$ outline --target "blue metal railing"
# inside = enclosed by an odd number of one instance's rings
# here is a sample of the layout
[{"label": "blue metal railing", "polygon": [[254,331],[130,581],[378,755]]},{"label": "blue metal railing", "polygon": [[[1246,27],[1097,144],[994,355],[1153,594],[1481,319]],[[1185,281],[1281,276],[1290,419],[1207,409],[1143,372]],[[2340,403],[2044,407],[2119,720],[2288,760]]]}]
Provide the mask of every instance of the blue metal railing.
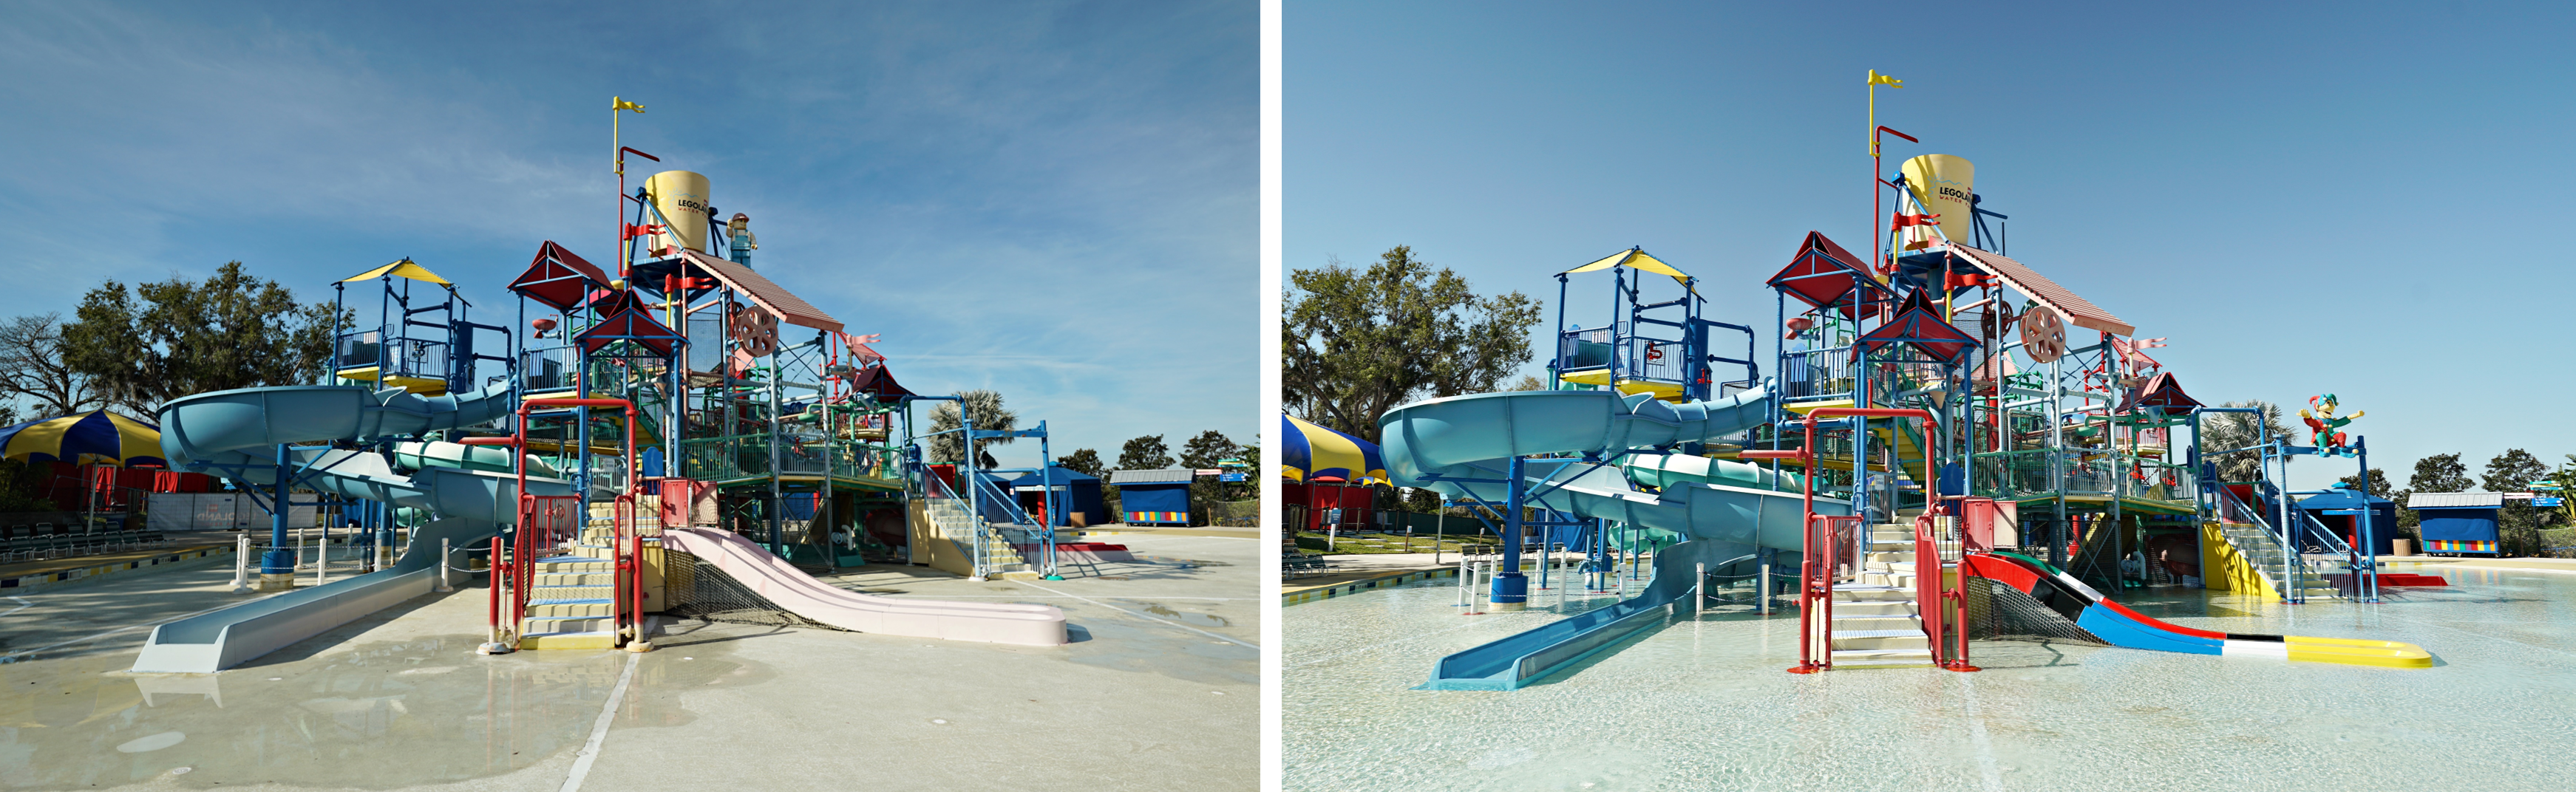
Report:
[{"label": "blue metal railing", "polygon": [[[2249,507],[2224,487],[2210,488],[2220,499],[2220,517],[2222,521],[2256,525],[2267,544],[2278,551],[2283,559],[2278,570],[2256,566],[2257,571],[2275,580],[2282,600],[2288,604],[2305,603],[2304,588],[2299,583],[2314,576],[2292,539],[2276,526],[2277,522],[2258,509]],[[2269,482],[2259,482],[2260,492],[2271,492]]]},{"label": "blue metal railing", "polygon": [[[2363,602],[2375,603],[2380,601],[2375,557],[2364,553],[2347,543],[2313,514],[2294,505],[2292,509],[2299,514],[2308,533],[2318,538],[2328,552],[2343,555],[2346,569],[2353,577],[2352,597]],[[2365,510],[2369,504],[2365,498]]]},{"label": "blue metal railing", "polygon": [[445,379],[450,375],[447,341],[437,340],[392,338],[389,342],[381,331],[342,332],[334,341],[333,371],[377,366],[380,377],[398,376]]}]

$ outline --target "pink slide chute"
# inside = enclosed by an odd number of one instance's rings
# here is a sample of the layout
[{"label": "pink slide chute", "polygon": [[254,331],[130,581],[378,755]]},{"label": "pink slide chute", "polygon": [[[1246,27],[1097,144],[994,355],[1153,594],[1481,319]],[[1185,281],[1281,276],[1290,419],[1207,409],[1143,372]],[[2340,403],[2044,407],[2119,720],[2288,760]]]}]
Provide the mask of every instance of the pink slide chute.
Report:
[{"label": "pink slide chute", "polygon": [[663,529],[663,546],[697,556],[779,607],[816,622],[857,632],[1035,646],[1055,646],[1067,643],[1064,614],[1058,608],[1041,605],[955,602],[893,598],[855,593],[823,583],[728,530],[692,527]]}]

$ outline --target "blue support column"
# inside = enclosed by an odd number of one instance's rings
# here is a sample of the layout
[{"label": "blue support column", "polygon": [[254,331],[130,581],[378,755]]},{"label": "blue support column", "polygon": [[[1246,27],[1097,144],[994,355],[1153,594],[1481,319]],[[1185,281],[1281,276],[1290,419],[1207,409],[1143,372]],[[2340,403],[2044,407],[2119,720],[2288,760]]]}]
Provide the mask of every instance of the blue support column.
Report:
[{"label": "blue support column", "polygon": [[1524,458],[1515,456],[1509,466],[1507,510],[1503,540],[1501,569],[1494,575],[1489,600],[1492,610],[1500,611],[1524,609],[1527,602],[1528,580],[1520,570],[1520,551],[1523,526],[1522,514],[1524,499]]},{"label": "blue support column", "polygon": [[[261,567],[264,589],[291,586],[297,560],[295,551],[289,548],[287,535],[289,474],[287,445],[278,444],[275,453],[275,484],[271,500],[272,522],[271,548],[262,556]],[[283,586],[271,581],[272,577],[283,578]]]}]

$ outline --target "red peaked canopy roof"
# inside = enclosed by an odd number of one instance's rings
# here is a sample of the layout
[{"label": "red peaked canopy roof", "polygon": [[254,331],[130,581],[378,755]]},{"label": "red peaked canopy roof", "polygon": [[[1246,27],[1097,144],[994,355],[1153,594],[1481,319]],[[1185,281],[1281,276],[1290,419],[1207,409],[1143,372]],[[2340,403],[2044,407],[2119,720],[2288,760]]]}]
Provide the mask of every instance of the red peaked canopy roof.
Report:
[{"label": "red peaked canopy roof", "polygon": [[1928,299],[1928,290],[1917,289],[1908,295],[1894,318],[1863,335],[1858,346],[1862,349],[1873,349],[1890,344],[1905,343],[1945,364],[1957,364],[1969,349],[1977,345],[1977,340],[1940,318],[1938,310]]},{"label": "red peaked canopy roof", "polygon": [[852,386],[853,391],[874,394],[881,400],[890,400],[917,395],[901,386],[895,379],[888,368],[882,364],[860,370],[855,376]]},{"label": "red peaked canopy roof", "polygon": [[537,300],[561,311],[569,311],[580,305],[592,289],[603,287],[610,281],[602,270],[549,239],[543,243],[526,271],[508,286],[512,291]]},{"label": "red peaked canopy roof", "polygon": [[604,321],[575,335],[575,340],[586,353],[594,353],[610,343],[620,340],[630,341],[644,346],[664,355],[670,355],[682,338],[644,311],[629,307],[619,311]]},{"label": "red peaked canopy roof", "polygon": [[600,316],[612,316],[627,310],[639,310],[649,312],[642,300],[632,289],[603,289],[594,291],[589,305]]},{"label": "red peaked canopy roof", "polygon": [[[1846,317],[1854,317],[1860,283],[1880,288],[1879,282],[1858,257],[1818,232],[1812,230],[1802,242],[1791,263],[1766,283],[1813,307],[1839,307]],[[1879,307],[1874,303],[1857,308],[1859,317],[1875,315]]]},{"label": "red peaked canopy roof", "polygon": [[2188,412],[2204,405],[2185,393],[2171,372],[2159,372],[2139,387],[2128,391],[2117,411],[2126,412],[2142,408],[2152,408],[2167,414]]}]

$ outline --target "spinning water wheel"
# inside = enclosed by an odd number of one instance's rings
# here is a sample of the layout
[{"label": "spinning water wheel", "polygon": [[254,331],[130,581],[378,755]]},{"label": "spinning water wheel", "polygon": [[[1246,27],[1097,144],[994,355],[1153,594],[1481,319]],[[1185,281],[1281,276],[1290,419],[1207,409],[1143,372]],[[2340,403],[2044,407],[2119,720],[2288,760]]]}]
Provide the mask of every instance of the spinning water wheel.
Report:
[{"label": "spinning water wheel", "polygon": [[2035,361],[2041,363],[2054,362],[2066,353],[2066,339],[2065,324],[2056,312],[2044,306],[2033,305],[2023,314],[2018,323],[2024,350]]}]

